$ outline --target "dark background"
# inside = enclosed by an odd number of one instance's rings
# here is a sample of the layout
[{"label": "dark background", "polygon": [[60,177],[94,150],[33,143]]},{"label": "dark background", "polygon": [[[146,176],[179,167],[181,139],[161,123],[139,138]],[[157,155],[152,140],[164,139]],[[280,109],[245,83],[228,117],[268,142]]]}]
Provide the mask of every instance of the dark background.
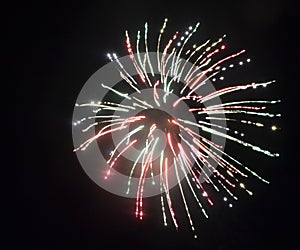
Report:
[{"label": "dark background", "polygon": [[[298,9],[295,1],[242,1],[149,2],[70,2],[48,1],[21,3],[13,2],[11,6],[3,9],[4,24],[8,27],[8,35],[3,39],[8,43],[3,49],[7,58],[5,63],[12,65],[10,73],[13,100],[18,100],[13,108],[16,116],[14,124],[18,154],[11,157],[16,163],[12,168],[16,173],[13,185],[10,178],[4,178],[7,187],[9,213],[5,216],[8,244],[6,249],[284,249],[291,249],[297,229],[291,227],[298,220],[296,175],[298,166],[295,140],[298,134],[294,132],[299,118],[299,106],[295,102],[299,83],[296,60],[299,56],[297,39]],[[234,50],[246,49],[254,62],[250,68],[253,79],[264,80],[276,79],[278,84],[268,90],[270,99],[280,97],[284,102],[277,108],[284,116],[276,122],[281,128],[275,135],[261,134],[266,146],[279,151],[282,156],[276,160],[254,154],[245,157],[245,161],[269,179],[270,185],[261,184],[256,178],[250,178],[249,185],[255,196],[241,195],[241,200],[231,209],[221,203],[208,210],[209,219],[205,219],[200,212],[194,217],[198,227],[198,239],[194,240],[186,222],[177,233],[171,226],[165,228],[162,224],[159,197],[146,199],[146,216],[143,222],[136,220],[134,214],[134,201],[115,196],[101,189],[87,177],[73,152],[71,125],[73,108],[78,94],[86,81],[93,73],[107,62],[106,53],[115,51],[120,55],[125,55],[124,29],[128,29],[133,35],[147,20],[150,25],[150,32],[159,31],[165,17],[169,18],[168,31],[181,30],[200,20],[201,25],[196,37],[216,39],[224,33],[228,35],[227,44]]]}]

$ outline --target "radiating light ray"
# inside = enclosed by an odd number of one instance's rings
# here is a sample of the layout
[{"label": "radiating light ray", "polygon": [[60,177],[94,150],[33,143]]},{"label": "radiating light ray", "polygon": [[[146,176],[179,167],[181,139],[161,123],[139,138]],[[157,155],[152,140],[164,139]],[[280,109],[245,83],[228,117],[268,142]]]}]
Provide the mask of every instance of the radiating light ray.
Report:
[{"label": "radiating light ray", "polygon": [[281,114],[275,114],[263,112],[253,112],[241,110],[210,110],[208,111],[201,111],[196,113],[201,114],[209,114],[207,115],[214,114],[244,114],[253,115],[262,116],[271,117],[269,118],[275,117]]},{"label": "radiating light ray", "polygon": [[140,199],[140,195],[142,191],[143,185],[142,187],[142,182],[144,177],[144,173],[146,173],[147,168],[150,162],[149,161],[151,155],[149,152],[149,148],[154,140],[153,137],[150,141],[149,143],[147,138],[146,141],[144,149],[145,149],[143,155],[141,167],[141,172],[140,176],[137,190],[136,207],[136,216],[140,215],[140,218],[142,218],[142,216],[143,215],[139,214],[139,210],[141,213],[142,209],[142,204],[143,202],[141,198]]},{"label": "radiating light ray", "polygon": [[140,216],[140,219],[144,218],[143,217],[143,198],[144,184],[147,172],[147,168],[148,170],[149,166],[151,170],[151,164],[154,150],[159,140],[159,138],[156,138],[150,152],[149,153],[147,157],[146,164],[145,168],[142,168],[142,171],[139,183],[138,189],[138,193],[139,197],[138,198],[139,200],[138,205],[139,203],[139,208],[137,208],[137,211]]},{"label": "radiating light ray", "polygon": [[[149,161],[150,157],[150,154],[149,154],[147,149],[146,148],[147,155],[141,166],[141,172],[140,176],[137,190],[136,207],[136,216],[140,218],[142,221],[143,215],[143,201],[142,197],[143,193],[143,182],[145,174],[146,173],[150,163]],[[144,156],[146,155],[145,153]]]},{"label": "radiating light ray", "polygon": [[123,149],[114,159],[109,166],[109,170],[107,172],[105,177],[103,178],[107,179],[111,172],[111,170],[118,159],[121,155],[131,147],[138,141],[136,139],[134,140]]},{"label": "radiating light ray", "polygon": [[[98,102],[98,107],[103,108],[110,108],[114,107],[123,108],[127,110],[132,109],[130,110],[135,110],[135,108],[133,106],[121,104],[112,102],[105,101],[103,102]],[[118,111],[117,109],[116,111]]]},{"label": "radiating light ray", "polygon": [[[90,116],[86,119],[96,119],[111,118],[120,118],[120,116],[116,115],[101,115],[97,116],[98,115],[94,116]],[[119,110],[117,111],[121,111],[123,110]]]},{"label": "radiating light ray", "polygon": [[203,193],[201,194],[205,194],[204,197],[206,197],[207,200],[210,205],[212,206],[213,204],[212,200],[211,200],[200,181],[195,174],[191,167],[188,163],[189,162],[185,161],[184,157],[182,157],[182,154],[179,154],[178,158],[181,165],[186,168],[187,172],[190,173],[193,179],[198,186],[200,190],[201,189]]},{"label": "radiating light ray", "polygon": [[264,127],[264,123],[263,125],[262,123],[248,120],[241,120],[229,118],[225,118],[217,117],[209,116],[211,117],[207,117],[204,119],[211,120],[224,120],[232,122],[237,122],[246,124],[250,125],[254,125],[258,127]]},{"label": "radiating light ray", "polygon": [[[160,178],[160,182],[161,204],[162,213],[163,217],[164,225],[167,226],[167,219],[166,215],[163,194],[166,189],[165,184],[164,186],[163,172],[163,166],[164,154],[164,150],[162,150],[160,156],[160,166],[159,164],[160,170],[160,174],[159,172]],[[164,187],[164,190],[163,188]]]},{"label": "radiating light ray", "polygon": [[[237,169],[231,164],[223,158],[221,157],[213,151],[211,151],[206,147],[202,144],[201,145],[200,141],[195,138],[193,140],[197,146],[199,146],[209,157],[215,161],[221,166],[231,171],[232,170],[236,173],[238,173],[245,177],[247,177],[246,175]],[[211,165],[206,161],[207,162],[203,162],[204,159],[201,159],[200,152],[195,151],[193,146],[191,146],[180,134],[180,136],[184,142],[186,142],[196,154],[197,155],[199,160],[201,160],[204,165],[209,166]],[[221,151],[217,146],[212,143],[211,143],[203,138],[202,139],[215,149],[217,151],[221,152]],[[222,178],[229,184],[232,185],[226,178]],[[205,174],[205,172],[199,165],[199,169]],[[241,165],[240,163],[231,157],[229,156],[230,158]],[[198,166],[198,162],[196,160],[196,162]],[[228,156],[225,152],[224,154]]]},{"label": "radiating light ray", "polygon": [[[188,62],[190,62],[191,59],[196,52],[197,52],[202,48],[206,46],[209,42],[209,40],[206,41],[206,42],[199,46],[195,48],[188,58],[187,59],[183,66],[179,75],[182,76],[184,70]],[[192,69],[192,66],[186,75],[184,79],[185,81],[187,77],[188,76]]]},{"label": "radiating light ray", "polygon": [[128,187],[126,193],[127,194],[129,194],[131,185],[131,181],[133,173],[141,157],[144,155],[146,148],[143,148],[138,156],[135,161],[131,169],[129,176],[128,183]]},{"label": "radiating light ray", "polygon": [[[206,167],[206,162],[203,162],[199,156],[197,159],[191,151],[191,155],[195,161],[196,165],[198,166],[200,171],[202,171],[199,173],[203,173],[205,176],[205,177],[214,188],[217,192],[219,192],[219,188],[217,187],[209,176],[201,165],[200,165],[198,161],[201,161],[204,167],[205,165]],[[209,170],[208,167],[207,169]]]},{"label": "radiating light ray", "polygon": [[[147,38],[148,30],[148,24],[146,21],[145,26],[145,34],[144,38],[145,44],[146,56],[147,60],[146,60],[150,69],[152,77],[154,76],[154,72],[153,69],[149,55],[148,44]],[[149,82],[150,87],[152,87],[151,81]]]},{"label": "radiating light ray", "polygon": [[148,109],[148,107],[146,106],[144,106],[138,103],[134,103],[132,104],[136,107],[138,107],[142,109]]},{"label": "radiating light ray", "polygon": [[137,63],[134,55],[133,52],[131,45],[129,36],[128,31],[125,31],[126,41],[128,52],[132,61],[134,68],[135,66],[136,71],[140,77],[141,80],[144,84],[145,82],[145,77],[141,69],[139,68],[138,63]]},{"label": "radiating light ray", "polygon": [[229,128],[225,127],[215,124],[210,123],[203,121],[199,120],[198,123],[201,124],[205,125],[219,128],[225,130],[229,130]]},{"label": "radiating light ray", "polygon": [[196,102],[200,102],[198,101],[202,96],[198,96],[192,95],[194,96],[188,95],[187,96],[183,96],[179,98],[172,104],[173,108],[174,108],[178,105],[180,101],[185,100],[193,100],[193,101],[197,100]]},{"label": "radiating light ray", "polygon": [[219,71],[218,71],[216,72],[215,72],[211,75],[205,79],[199,82],[199,83],[196,87],[192,88],[188,94],[186,95],[189,96],[198,89],[202,86],[208,81],[214,77],[215,75],[219,74]]},{"label": "radiating light ray", "polygon": [[144,125],[142,125],[138,127],[127,134],[116,146],[112,151],[111,153],[111,157],[108,159],[107,163],[109,164],[112,159],[113,158],[115,153],[123,142],[126,140],[130,139],[130,137],[136,133],[144,128]]},{"label": "radiating light ray", "polygon": [[120,71],[120,75],[132,88],[139,93],[141,93],[140,89],[139,89],[132,83],[135,83],[135,81],[132,77],[130,78],[129,78],[126,76],[121,72]]},{"label": "radiating light ray", "polygon": [[155,108],[147,102],[139,99],[140,98],[134,97],[132,98],[137,101],[146,106],[148,107],[146,108]]},{"label": "radiating light ray", "polygon": [[124,129],[128,126],[123,126],[125,125],[121,126],[120,126],[116,128],[108,130],[103,132],[104,131],[100,131],[98,134],[87,140],[78,147],[73,150],[75,152],[79,150],[79,149],[81,150],[85,150],[92,142],[105,135],[115,131]]},{"label": "radiating light ray", "polygon": [[[204,160],[204,157],[199,150],[196,149],[194,145],[191,145],[188,141],[183,138],[183,136],[180,136],[182,140],[183,141],[191,148],[192,152],[190,152],[190,153],[196,164],[199,168],[199,173],[203,173],[205,176],[213,186],[214,187],[216,191],[220,191],[218,189],[214,184],[212,180],[211,180],[209,176],[204,169],[199,163],[198,160],[204,165],[202,166],[206,166],[206,162],[202,161]],[[209,170],[211,174],[212,172],[212,171],[208,169],[208,172]],[[194,154],[192,153],[193,151],[194,153]],[[196,156],[193,155],[195,154]]]},{"label": "radiating light ray", "polygon": [[[235,173],[236,172],[234,168],[231,168],[232,165],[230,164],[226,165],[227,161],[224,159],[218,154],[206,146],[198,140],[196,139],[194,139],[194,143],[204,151],[212,160],[219,164],[219,166],[230,171]],[[209,166],[210,166],[210,164],[207,160],[206,163],[208,163],[204,165]],[[222,179],[224,179],[227,183],[227,179],[226,181],[221,175]],[[215,169],[214,170],[217,174],[216,170]],[[229,183],[230,185],[232,184],[230,183]]]},{"label": "radiating light ray", "polygon": [[244,104],[274,104],[279,103],[282,101],[280,100],[273,101],[263,100],[258,100],[252,101],[246,100],[248,101],[240,101],[230,102],[214,105],[209,105],[211,106],[207,107],[207,110],[216,108],[223,107],[223,108],[228,106]]},{"label": "radiating light ray", "polygon": [[[137,38],[137,43],[136,47],[137,53],[136,52],[138,59],[139,65],[143,72],[145,73],[146,71],[146,63],[147,61],[145,59],[146,59],[150,56],[144,55],[144,63],[143,61],[142,63],[142,59],[139,50],[140,35],[140,31],[138,31]],[[145,44],[146,54],[148,54],[147,37],[147,32],[146,23],[145,26]],[[142,75],[145,77],[147,81],[149,86],[150,86],[151,88],[152,84],[147,74]],[[152,66],[151,66],[151,70],[153,71]],[[151,61],[150,63],[149,61],[149,65],[151,65]]]},{"label": "radiating light ray", "polygon": [[[84,142],[78,147],[73,150],[74,152],[80,150],[78,149],[84,150],[94,141],[105,135],[113,132],[118,130],[122,130],[126,128],[128,123],[130,123],[138,121],[145,118],[145,116],[137,116],[135,117],[131,117],[124,120],[122,118],[122,121],[113,123],[109,125],[105,126],[94,136]],[[112,126],[116,126],[114,125],[121,125],[113,129],[105,130],[106,129]]]},{"label": "radiating light ray", "polygon": [[223,183],[221,183],[223,182],[218,179],[218,182],[226,191],[233,199],[238,200],[238,199]]},{"label": "radiating light ray", "polygon": [[239,52],[224,58],[220,60],[211,66],[207,69],[201,72],[200,75],[201,76],[198,76],[196,80],[195,79],[191,85],[190,84],[190,89],[193,89],[196,84],[211,70],[218,65],[225,61],[233,58],[236,57],[245,52],[245,50],[243,50]]},{"label": "radiating light ray", "polygon": [[185,196],[180,180],[178,173],[178,171],[177,162],[174,157],[174,161],[176,176],[178,181],[178,185],[180,190],[181,195],[184,205],[189,221],[192,231],[195,232],[195,227],[194,229],[193,221],[190,214],[187,202]]},{"label": "radiating light ray", "polygon": [[240,85],[228,87],[214,92],[209,94],[208,95],[201,98],[200,102],[202,103],[212,99],[216,97],[219,97],[225,94],[233,92],[240,90],[245,90],[252,87],[252,88],[260,86],[266,86],[275,82],[274,80],[270,81],[261,83],[257,83],[253,82],[249,84],[244,85]]},{"label": "radiating light ray", "polygon": [[252,148],[252,150],[266,154],[266,155],[274,157],[279,156],[279,154],[277,153],[271,153],[270,151],[261,149],[260,147],[254,145],[243,141],[234,137],[218,131],[214,129],[210,128],[208,128],[205,126],[201,125],[185,120],[178,119],[178,120],[188,124],[191,125],[201,128],[202,130],[211,134],[217,135],[225,138],[238,143],[244,146]]},{"label": "radiating light ray", "polygon": [[173,207],[171,197],[170,197],[168,175],[168,159],[166,156],[164,159],[164,180],[166,188],[165,191],[168,205],[171,215],[175,228],[178,229],[178,225],[177,220],[175,217],[175,213]]},{"label": "radiating light ray", "polygon": [[101,86],[106,89],[108,89],[114,92],[121,97],[123,97],[129,100],[131,100],[131,97],[128,96],[128,93],[122,93],[116,90],[115,89],[105,85],[105,84],[102,83]]},{"label": "radiating light ray", "polygon": [[[186,178],[186,180],[189,186],[191,193],[192,191],[193,197],[194,197],[202,212],[207,219],[208,217],[208,216],[199,199],[195,191],[194,190],[190,181],[189,178]],[[188,175],[184,168],[180,165],[180,167],[183,172],[185,176],[189,176]]]},{"label": "radiating light ray", "polygon": [[[196,32],[198,27],[199,27],[200,23],[199,22],[194,26],[196,27],[192,30],[191,34],[190,32],[189,34],[184,41],[177,55],[177,62],[179,61],[181,54],[185,46],[194,33]],[[177,69],[176,72],[178,69],[177,67]]]},{"label": "radiating light ray", "polygon": [[[118,69],[119,72],[121,77],[135,90],[139,93],[140,93],[140,90],[136,87],[138,84],[134,79],[126,70],[122,64],[120,62],[115,54],[114,53],[114,58],[118,65],[119,65],[120,69]],[[113,59],[110,54],[109,52],[107,55],[111,62]]]},{"label": "radiating light ray", "polygon": [[157,88],[160,83],[160,82],[158,79],[154,85],[153,90],[153,97],[155,102],[158,107],[160,107],[159,98],[158,91],[157,93]]},{"label": "radiating light ray", "polygon": [[165,93],[167,91],[166,82],[167,77],[166,70],[167,60],[165,58],[167,54],[167,52],[173,41],[177,38],[178,32],[177,32],[173,35],[172,39],[170,39],[168,44],[166,46],[163,52],[162,58],[161,61],[161,68],[162,72],[161,77],[161,82],[164,83],[164,89]]},{"label": "radiating light ray", "polygon": [[[208,51],[213,47],[222,41],[225,36],[225,35],[221,38],[219,38],[218,42],[214,43],[213,44],[213,45],[207,47],[203,53],[197,58],[193,64],[193,68],[192,66],[184,78],[185,82],[189,83],[191,81],[191,77],[201,68],[204,66],[206,66],[209,61],[208,61],[204,64],[202,64],[200,63],[199,67],[196,67],[197,64],[202,58],[206,53]],[[198,50],[207,45],[210,41],[211,40],[206,40],[208,41],[204,43],[202,47],[201,45]],[[182,89],[180,93],[181,95],[185,89],[188,87],[188,84],[186,84]]]},{"label": "radiating light ray", "polygon": [[160,64],[161,66],[160,62],[160,58],[159,54],[160,50],[160,45],[162,34],[163,34],[166,27],[166,25],[168,20],[166,17],[164,20],[163,26],[160,31],[159,38],[158,36],[157,49],[157,64],[159,71],[161,71]]}]

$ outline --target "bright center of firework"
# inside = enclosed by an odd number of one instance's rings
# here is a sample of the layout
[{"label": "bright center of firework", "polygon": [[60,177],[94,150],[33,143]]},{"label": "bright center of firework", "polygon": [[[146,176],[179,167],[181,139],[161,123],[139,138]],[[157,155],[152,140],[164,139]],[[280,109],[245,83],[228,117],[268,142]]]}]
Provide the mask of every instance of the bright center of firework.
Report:
[{"label": "bright center of firework", "polygon": [[[133,147],[140,151],[145,150],[145,143],[151,148],[151,142],[158,142],[156,146],[157,147],[153,147],[152,156],[152,162],[153,172],[149,172],[148,175],[159,175],[159,165],[160,161],[159,157],[163,149],[165,157],[169,157],[171,159],[173,155],[173,150],[176,155],[180,152],[177,147],[171,149],[169,144],[165,143],[169,140],[167,139],[172,139],[175,145],[181,142],[179,126],[173,123],[174,119],[171,115],[164,111],[159,109],[147,109],[138,113],[136,117],[144,116],[145,118],[140,122],[131,124],[129,128],[129,133],[136,130],[141,126],[144,128],[133,134],[130,140],[137,140]],[[139,176],[140,174],[141,168],[137,168],[133,176]],[[124,167],[123,165],[120,169],[121,172]],[[142,162],[140,165],[144,163]]]},{"label": "bright center of firework", "polygon": [[132,140],[137,139],[138,141],[134,147],[140,149],[140,150],[144,147],[145,141],[150,139],[155,139],[156,135],[155,131],[158,129],[164,133],[161,134],[167,138],[168,132],[176,142],[180,142],[181,140],[179,136],[180,132],[179,126],[173,123],[174,118],[166,112],[159,109],[147,109],[138,113],[136,116],[145,116],[146,118],[137,124],[138,123],[133,123],[130,127],[129,131],[132,131],[140,126],[144,126],[144,129],[137,132],[131,138]]}]

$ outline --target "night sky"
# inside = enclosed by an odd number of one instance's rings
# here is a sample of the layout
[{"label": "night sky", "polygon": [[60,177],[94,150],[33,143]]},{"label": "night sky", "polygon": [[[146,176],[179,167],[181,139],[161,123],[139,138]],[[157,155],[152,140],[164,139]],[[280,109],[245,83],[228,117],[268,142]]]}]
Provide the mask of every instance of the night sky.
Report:
[{"label": "night sky", "polygon": [[[11,5],[4,17],[10,32],[5,39],[10,46],[4,49],[13,70],[10,74],[12,80],[13,94],[12,100],[18,100],[14,107],[15,124],[18,153],[12,157],[16,165],[10,166],[16,173],[13,185],[6,177],[9,209],[10,213],[6,216],[9,247],[4,249],[215,249],[290,249],[294,238],[292,224],[299,218],[295,203],[298,198],[295,172],[299,165],[293,157],[296,148],[292,146],[298,134],[293,132],[299,119],[299,105],[294,105],[298,81],[296,69],[296,60],[299,56],[295,25],[299,9],[289,1],[197,1],[196,5],[189,1],[164,3],[147,1],[138,3],[128,2],[117,3],[112,1],[80,2],[41,1]],[[247,67],[238,75],[239,79],[264,80],[276,79],[278,84],[268,88],[265,97],[284,101],[275,108],[284,116],[274,121],[281,129],[275,132],[268,131],[253,135],[253,139],[271,150],[280,152],[281,156],[276,159],[242,149],[234,145],[228,151],[239,155],[241,160],[267,178],[272,183],[268,186],[251,176],[246,184],[255,194],[251,197],[241,192],[239,202],[234,203],[233,208],[229,208],[221,201],[208,210],[208,220],[195,208],[193,213],[198,231],[198,240],[194,239],[186,219],[182,216],[182,228],[177,232],[171,224],[165,228],[162,221],[159,196],[145,199],[145,219],[139,222],[134,215],[135,201],[111,194],[97,186],[84,172],[73,152],[72,133],[72,114],[76,99],[83,85],[92,74],[108,62],[106,52],[116,52],[120,55],[126,55],[124,30],[129,30],[133,36],[147,21],[155,38],[166,16],[169,20],[166,33],[170,35],[176,30],[183,30],[199,21],[201,25],[195,37],[203,41],[208,38],[217,39],[224,34],[228,36],[226,43],[230,52],[245,49],[252,61],[247,74]]]}]

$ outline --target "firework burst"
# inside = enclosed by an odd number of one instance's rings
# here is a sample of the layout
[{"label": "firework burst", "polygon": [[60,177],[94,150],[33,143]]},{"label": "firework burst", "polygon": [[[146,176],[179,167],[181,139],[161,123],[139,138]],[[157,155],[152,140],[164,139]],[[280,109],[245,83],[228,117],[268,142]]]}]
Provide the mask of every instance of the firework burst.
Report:
[{"label": "firework burst", "polygon": [[[215,204],[206,186],[210,186],[217,192],[225,192],[224,201],[237,200],[236,189],[244,189],[249,195],[253,194],[240,180],[252,175],[267,184],[267,181],[224,150],[226,140],[230,141],[271,157],[277,157],[279,153],[273,153],[251,142],[244,140],[244,134],[230,128],[231,124],[243,124],[256,127],[264,127],[264,123],[257,120],[263,117],[277,117],[281,115],[267,112],[267,107],[281,101],[277,100],[239,100],[222,102],[221,98],[237,92],[272,85],[275,81],[245,83],[236,85],[230,84],[224,87],[224,73],[251,61],[247,58],[236,62],[236,58],[243,57],[245,49],[218,59],[225,53],[224,36],[214,41],[209,40],[199,45],[195,44],[189,47],[189,43],[199,27],[199,23],[181,32],[176,31],[166,43],[163,39],[167,24],[166,18],[158,36],[155,52],[150,52],[148,45],[148,26],[146,22],[143,32],[138,31],[134,47],[128,31],[125,32],[127,50],[130,60],[124,64],[115,53],[107,54],[109,60],[115,64],[122,81],[114,86],[110,86],[104,82],[99,82],[99,88],[108,92],[102,100],[83,103],[77,103],[76,108],[89,108],[90,114],[74,121],[74,126],[81,126],[81,132],[94,131],[93,135],[74,147],[76,152],[84,151],[97,141],[106,160],[105,171],[102,178],[107,181],[114,178],[113,169],[126,174],[127,178],[124,196],[132,194],[136,199],[135,214],[137,218],[143,220],[143,198],[152,194],[145,194],[150,186],[145,183],[151,179],[151,185],[159,189],[163,222],[167,226],[168,218],[177,229],[179,225],[170,190],[174,185],[178,186],[192,231],[196,232],[186,195],[188,191],[183,188],[182,181],[185,181],[191,195],[205,217],[209,217],[202,203]],[[273,124],[272,131],[279,129]]]}]

